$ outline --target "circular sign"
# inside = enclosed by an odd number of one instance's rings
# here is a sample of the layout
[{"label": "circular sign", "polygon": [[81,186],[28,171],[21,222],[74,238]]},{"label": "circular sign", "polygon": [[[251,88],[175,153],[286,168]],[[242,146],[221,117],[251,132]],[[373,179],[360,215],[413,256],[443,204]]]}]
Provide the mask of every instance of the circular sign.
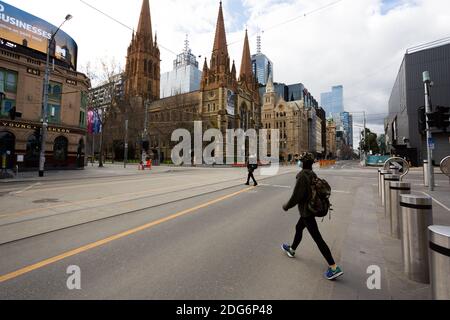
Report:
[{"label": "circular sign", "polygon": [[448,156],[442,160],[440,164],[441,171],[447,176],[450,177],[450,156]]},{"label": "circular sign", "polygon": [[384,163],[383,170],[388,170],[392,167],[398,170],[399,173],[401,177],[401,179],[408,174],[410,167],[409,163],[404,159],[399,157],[394,157],[389,159]]}]

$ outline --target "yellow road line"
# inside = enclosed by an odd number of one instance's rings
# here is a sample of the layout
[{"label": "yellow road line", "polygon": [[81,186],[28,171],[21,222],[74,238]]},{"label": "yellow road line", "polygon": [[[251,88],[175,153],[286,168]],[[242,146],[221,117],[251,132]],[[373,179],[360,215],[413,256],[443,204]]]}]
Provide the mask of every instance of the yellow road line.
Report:
[{"label": "yellow road line", "polygon": [[13,279],[25,274],[44,267],[70,257],[87,251],[114,241],[131,235],[177,218],[228,199],[253,189],[255,187],[251,187],[219,198],[197,206],[182,211],[161,219],[129,230],[109,237],[83,246],[78,248],[61,254],[26,267],[22,268],[10,273],[0,276],[0,283]]}]

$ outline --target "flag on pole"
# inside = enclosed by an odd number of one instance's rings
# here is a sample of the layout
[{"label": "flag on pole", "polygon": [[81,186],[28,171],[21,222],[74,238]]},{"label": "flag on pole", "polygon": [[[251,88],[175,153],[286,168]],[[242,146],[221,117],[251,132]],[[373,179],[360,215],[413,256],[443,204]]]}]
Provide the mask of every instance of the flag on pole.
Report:
[{"label": "flag on pole", "polygon": [[94,133],[94,127],[93,129],[94,121],[94,114],[93,110],[89,110],[88,113],[88,124],[87,129],[90,134]]}]

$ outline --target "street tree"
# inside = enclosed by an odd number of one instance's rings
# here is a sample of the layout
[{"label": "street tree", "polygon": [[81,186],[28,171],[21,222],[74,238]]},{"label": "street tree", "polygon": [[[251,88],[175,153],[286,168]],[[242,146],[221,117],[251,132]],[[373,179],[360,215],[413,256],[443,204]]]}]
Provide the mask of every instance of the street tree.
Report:
[{"label": "street tree", "polygon": [[91,80],[93,84],[93,89],[90,90],[89,99],[89,110],[93,112],[100,123],[101,129],[100,135],[99,168],[104,166],[104,140],[110,140],[109,136],[112,132],[109,127],[110,119],[113,118],[118,111],[119,104],[123,102],[116,96],[116,88],[123,72],[122,67],[117,63],[115,59],[101,58],[93,67],[91,62],[88,62],[82,70]]},{"label": "street tree", "polygon": [[360,149],[366,152],[366,153],[379,154],[380,152],[380,148],[378,143],[377,140],[378,137],[376,133],[371,132],[371,130],[367,128],[366,127],[365,135],[363,132],[363,137],[362,137],[360,145]]}]

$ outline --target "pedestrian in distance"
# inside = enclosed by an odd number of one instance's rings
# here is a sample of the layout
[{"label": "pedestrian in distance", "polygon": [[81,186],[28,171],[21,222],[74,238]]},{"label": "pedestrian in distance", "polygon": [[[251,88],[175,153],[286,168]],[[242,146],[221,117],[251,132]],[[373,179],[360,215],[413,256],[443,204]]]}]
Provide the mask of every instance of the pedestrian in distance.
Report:
[{"label": "pedestrian in distance", "polygon": [[258,167],[258,165],[255,158],[252,162],[250,159],[247,159],[246,163],[248,171],[248,176],[247,180],[246,185],[250,185],[250,179],[252,179],[254,183],[254,186],[257,186],[258,184],[254,176],[255,169],[256,171]]},{"label": "pedestrian in distance", "polygon": [[284,244],[282,246],[283,251],[291,258],[295,257],[296,251],[302,240],[304,228],[307,229],[327,262],[329,266],[324,276],[329,280],[333,280],[343,275],[341,268],[337,266],[330,250],[328,246],[322,237],[318,228],[316,217],[323,217],[327,215],[331,205],[328,199],[331,194],[331,189],[326,181],[318,178],[313,171],[314,157],[311,153],[306,153],[299,157],[303,168],[296,178],[297,180],[293,193],[289,201],[283,207],[283,211],[287,211],[297,206],[300,213],[300,218],[296,226],[296,231],[294,240],[292,245]]}]

